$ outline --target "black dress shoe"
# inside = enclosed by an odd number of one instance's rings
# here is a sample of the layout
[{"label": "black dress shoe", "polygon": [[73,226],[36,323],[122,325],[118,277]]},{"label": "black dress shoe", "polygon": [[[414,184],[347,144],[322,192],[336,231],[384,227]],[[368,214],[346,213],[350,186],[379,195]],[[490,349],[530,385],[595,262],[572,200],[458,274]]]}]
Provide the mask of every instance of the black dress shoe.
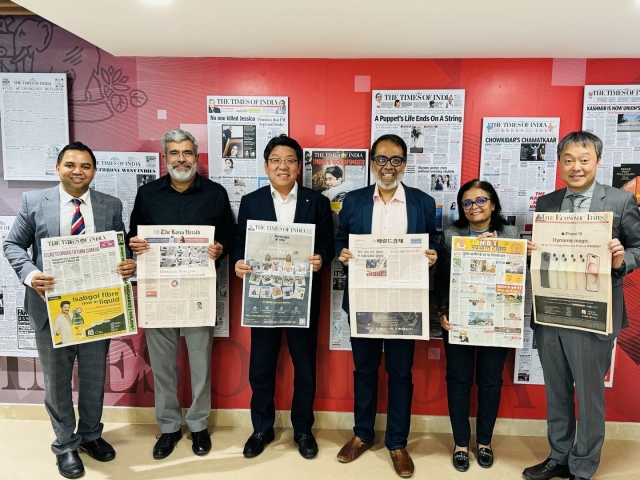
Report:
[{"label": "black dress shoe", "polygon": [[163,459],[169,456],[173,451],[177,442],[182,438],[181,430],[171,433],[164,433],[159,436],[157,441],[153,449],[153,459]]},{"label": "black dress shoe", "polygon": [[116,455],[114,448],[107,442],[102,438],[100,437],[96,439],[88,442],[84,442],[80,444],[79,448],[89,454],[90,457],[101,462],[105,462],[110,461],[114,459]]},{"label": "black dress shoe", "polygon": [[568,465],[559,464],[557,460],[550,458],[541,463],[527,468],[523,472],[523,477],[528,480],[548,480],[554,477],[567,478],[571,476]]},{"label": "black dress shoe", "polygon": [[58,470],[63,477],[72,479],[81,477],[86,473],[81,459],[77,451],[70,451],[72,452],[67,452],[60,455],[56,455]]},{"label": "black dress shoe", "polygon": [[265,446],[270,443],[274,440],[275,436],[273,428],[272,428],[265,432],[254,432],[249,438],[245,444],[243,451],[243,455],[247,458],[251,458],[257,456],[263,452]]},{"label": "black dress shoe", "polygon": [[316,441],[312,433],[294,433],[294,441],[298,446],[299,452],[301,456],[307,459],[311,459],[316,457],[318,453],[318,446]]},{"label": "black dress shoe", "polygon": [[192,449],[195,455],[202,456],[207,454],[210,452],[212,445],[210,436],[207,429],[196,432],[191,432],[192,440]]},{"label": "black dress shoe", "polygon": [[456,451],[454,450],[452,458],[452,463],[455,469],[461,472],[466,472],[469,468],[470,465],[468,452],[464,451]]},{"label": "black dress shoe", "polygon": [[479,465],[483,468],[489,468],[493,465],[494,459],[493,452],[490,446],[488,447],[477,447],[477,461]]},{"label": "black dress shoe", "polygon": [[577,476],[576,476],[572,474],[571,474],[569,478],[569,480],[591,480],[585,477]]}]

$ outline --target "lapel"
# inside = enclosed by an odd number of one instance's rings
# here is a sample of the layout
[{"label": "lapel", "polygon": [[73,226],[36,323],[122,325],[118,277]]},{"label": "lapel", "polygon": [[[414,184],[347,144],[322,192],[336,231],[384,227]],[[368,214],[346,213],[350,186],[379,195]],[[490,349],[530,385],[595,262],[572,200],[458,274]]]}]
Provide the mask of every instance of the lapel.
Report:
[{"label": "lapel", "polygon": [[277,220],[274,204],[273,198],[271,195],[271,191],[270,186],[262,187],[261,193],[262,191],[262,198],[259,199],[260,203],[261,219],[265,221],[271,221],[276,222]]},{"label": "lapel", "polygon": [[589,212],[598,212],[605,211],[605,201],[606,195],[604,187],[596,181],[594,188],[593,195],[591,200]]},{"label": "lapel", "polygon": [[412,233],[416,232],[417,222],[417,207],[413,193],[403,184],[402,184],[405,191],[406,200],[407,220],[407,233]]},{"label": "lapel", "polygon": [[563,201],[566,190],[566,187],[564,188],[553,192],[549,195],[555,195],[554,199],[551,199],[549,207],[548,212],[559,212],[562,206]]},{"label": "lapel", "polygon": [[60,236],[60,205],[59,186],[57,186],[52,188],[45,194],[44,199],[41,204],[41,206],[46,224],[47,232],[47,237],[56,237]]},{"label": "lapel", "polygon": [[310,192],[305,188],[299,185],[298,188],[298,194],[296,202],[296,209],[294,217],[294,223],[314,223],[312,222],[307,222],[308,214],[311,207],[312,201],[308,197]]},{"label": "lapel", "polygon": [[[95,191],[92,189],[89,190],[90,193],[91,203],[94,220],[95,232],[103,232],[108,230],[106,225],[107,219],[107,206],[103,203],[102,198],[99,198]],[[110,229],[115,227],[111,226],[110,225]]]},{"label": "lapel", "polygon": [[373,213],[373,196],[375,189],[375,183],[366,191],[366,196],[364,199],[363,206],[361,212],[362,234],[371,234],[371,228]]}]

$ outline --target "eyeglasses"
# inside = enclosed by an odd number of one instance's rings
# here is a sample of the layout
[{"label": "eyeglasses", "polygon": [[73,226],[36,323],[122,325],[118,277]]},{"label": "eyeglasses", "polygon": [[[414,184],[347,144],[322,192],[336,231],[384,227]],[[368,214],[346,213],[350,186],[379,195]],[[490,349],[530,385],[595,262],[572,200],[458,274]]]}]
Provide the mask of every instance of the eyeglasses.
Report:
[{"label": "eyeglasses", "polygon": [[177,151],[174,150],[167,152],[167,156],[171,159],[177,159],[181,157],[181,156],[185,158],[186,159],[190,159],[195,156],[195,152],[190,150],[181,151]]},{"label": "eyeglasses", "polygon": [[468,210],[472,208],[474,204],[479,207],[481,208],[485,206],[490,200],[490,198],[484,197],[478,197],[474,200],[476,201],[469,200],[465,200],[461,202],[463,209]]},{"label": "eyeglasses", "polygon": [[376,156],[372,159],[377,165],[382,167],[386,165],[386,164],[390,162],[392,166],[397,167],[401,165],[406,160],[402,157],[396,156],[389,158],[385,156]]},{"label": "eyeglasses", "polygon": [[[278,158],[271,158],[267,160],[274,166],[278,166],[282,165],[283,161],[282,159]],[[284,159],[285,164],[288,166],[293,166],[298,163],[298,160],[293,158],[286,158],[288,159]]]}]

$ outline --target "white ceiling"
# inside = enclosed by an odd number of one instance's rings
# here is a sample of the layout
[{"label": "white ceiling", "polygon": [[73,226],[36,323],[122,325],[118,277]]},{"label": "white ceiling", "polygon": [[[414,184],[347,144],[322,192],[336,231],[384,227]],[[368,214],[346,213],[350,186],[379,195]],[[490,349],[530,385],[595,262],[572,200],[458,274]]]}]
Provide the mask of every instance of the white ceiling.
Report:
[{"label": "white ceiling", "polygon": [[114,55],[120,56],[235,57],[271,58],[456,58],[531,57],[554,58],[640,57],[640,0],[275,0],[13,0],[24,7]]}]

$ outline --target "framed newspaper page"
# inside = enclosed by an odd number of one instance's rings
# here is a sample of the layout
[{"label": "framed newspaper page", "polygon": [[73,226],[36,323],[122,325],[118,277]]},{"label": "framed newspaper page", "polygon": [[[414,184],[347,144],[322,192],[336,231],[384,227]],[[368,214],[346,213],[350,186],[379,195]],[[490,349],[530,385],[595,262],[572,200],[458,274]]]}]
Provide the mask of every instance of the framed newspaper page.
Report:
[{"label": "framed newspaper page", "polygon": [[125,259],[125,241],[123,232],[108,231],[93,234],[47,238],[42,239],[43,272],[55,277],[55,289],[46,293],[46,301],[54,348],[134,334],[137,330],[132,288],[129,280],[124,280],[117,272],[117,264]]},{"label": "framed newspaper page", "polygon": [[349,234],[349,249],[355,257],[349,261],[349,294],[351,335],[355,337],[410,339],[429,340],[429,262],[424,252],[429,248],[429,234],[388,235],[357,235]]},{"label": "framed newspaper page", "polygon": [[539,324],[587,331],[602,334],[612,333],[611,255],[607,243],[611,240],[613,212],[566,213],[558,212],[550,213],[536,212],[534,217],[532,241],[537,245],[531,256],[531,274],[535,322]]},{"label": "framed newspaper page", "polygon": [[242,326],[259,327],[290,327],[309,328],[311,293],[313,276],[309,258],[314,252],[315,224],[288,223],[248,220],[247,225],[245,255],[245,263],[252,267],[252,273],[245,275],[243,281]]}]

